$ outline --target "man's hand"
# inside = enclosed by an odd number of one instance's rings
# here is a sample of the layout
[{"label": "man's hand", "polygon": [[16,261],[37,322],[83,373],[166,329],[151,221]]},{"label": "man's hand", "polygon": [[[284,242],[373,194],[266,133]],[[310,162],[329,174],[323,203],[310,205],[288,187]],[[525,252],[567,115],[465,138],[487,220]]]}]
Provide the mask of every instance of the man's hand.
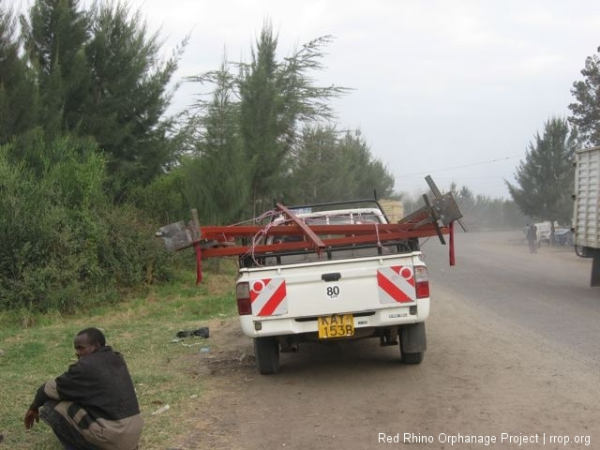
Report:
[{"label": "man's hand", "polygon": [[39,423],[39,413],[37,409],[33,409],[29,408],[25,415],[24,421],[25,427],[26,429],[30,429],[34,426],[34,421]]}]

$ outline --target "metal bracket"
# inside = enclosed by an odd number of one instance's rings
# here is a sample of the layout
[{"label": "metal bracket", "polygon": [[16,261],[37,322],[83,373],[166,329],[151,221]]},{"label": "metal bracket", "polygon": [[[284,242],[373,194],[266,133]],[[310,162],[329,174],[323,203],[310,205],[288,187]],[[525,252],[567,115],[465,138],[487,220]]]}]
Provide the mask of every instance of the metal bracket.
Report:
[{"label": "metal bracket", "polygon": [[200,240],[201,235],[198,217],[196,208],[191,210],[192,217],[192,221],[186,226],[185,222],[181,221],[161,227],[155,235],[157,237],[163,238],[166,247],[168,251],[178,251],[192,246]]},{"label": "metal bracket", "polygon": [[432,217],[431,223],[432,222],[436,230],[439,240],[444,246],[446,243],[441,230],[438,222],[440,219],[437,209],[433,207],[428,198],[427,195],[422,195],[426,205],[426,207],[430,210]]},{"label": "metal bracket", "polygon": [[457,221],[466,233],[466,228],[460,219],[462,218],[462,214],[459,209],[453,195],[449,192],[443,195],[433,180],[431,176],[428,175],[425,179],[431,190],[434,196],[433,207],[443,224],[447,226],[453,221]]}]

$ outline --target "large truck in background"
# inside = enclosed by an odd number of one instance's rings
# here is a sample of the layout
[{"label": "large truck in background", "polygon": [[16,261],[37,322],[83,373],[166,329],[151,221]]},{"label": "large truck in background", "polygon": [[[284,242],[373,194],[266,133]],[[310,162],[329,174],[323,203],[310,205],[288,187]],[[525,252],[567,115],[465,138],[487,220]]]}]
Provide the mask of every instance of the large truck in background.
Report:
[{"label": "large truck in background", "polygon": [[576,252],[579,256],[592,259],[591,286],[600,286],[600,146],[576,150],[575,157],[574,210],[573,221],[574,243]]}]

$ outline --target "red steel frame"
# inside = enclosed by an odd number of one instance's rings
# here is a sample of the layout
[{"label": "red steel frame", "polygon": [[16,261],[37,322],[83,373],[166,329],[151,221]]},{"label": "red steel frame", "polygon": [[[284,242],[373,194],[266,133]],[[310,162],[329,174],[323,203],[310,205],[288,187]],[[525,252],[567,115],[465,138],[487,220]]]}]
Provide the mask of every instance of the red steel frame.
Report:
[{"label": "red steel frame", "polygon": [[[200,227],[196,211],[192,209],[193,223],[184,230],[185,225],[181,222],[162,228],[158,235],[164,237],[163,230],[172,226],[176,227],[175,236],[186,236],[170,249],[177,250],[193,246],[196,252],[197,264],[197,283],[202,279],[201,264],[202,258],[251,255],[257,256],[299,251],[314,251],[319,255],[325,250],[354,245],[391,245],[403,240],[436,236],[445,244],[444,235],[450,235],[449,248],[450,266],[455,265],[454,241],[454,222],[456,221],[467,231],[460,220],[462,216],[451,193],[443,195],[430,177],[425,177],[435,197],[433,204],[424,194],[425,206],[394,224],[357,224],[309,225],[282,204],[277,204],[276,209],[286,217],[289,223],[282,225],[253,225],[206,226]],[[302,236],[302,241],[284,242],[265,244],[266,238],[272,236],[286,237],[295,236]],[[252,240],[252,245],[240,244],[239,240],[244,238]]]},{"label": "red steel frame", "polygon": [[[396,224],[355,224],[333,225],[308,225],[284,207],[278,204],[277,208],[293,220],[290,225],[256,226],[239,225],[225,226],[205,226],[200,229],[201,238],[202,256],[207,257],[240,256],[251,252],[255,255],[284,252],[288,251],[313,250],[319,254],[325,249],[356,244],[375,244],[408,239],[428,237],[451,233],[452,226],[438,226],[435,221],[427,220],[430,216],[425,212]],[[237,238],[254,237],[260,234],[265,237],[274,236],[304,236],[304,241],[274,243],[270,244],[242,245],[236,243]],[[334,235],[344,237],[326,238],[321,236]]]}]

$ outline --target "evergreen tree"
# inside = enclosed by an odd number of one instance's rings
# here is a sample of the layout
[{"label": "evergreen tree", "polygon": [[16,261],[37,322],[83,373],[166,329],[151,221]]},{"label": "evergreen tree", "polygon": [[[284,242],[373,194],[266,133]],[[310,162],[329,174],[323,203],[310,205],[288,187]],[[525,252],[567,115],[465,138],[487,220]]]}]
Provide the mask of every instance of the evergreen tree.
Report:
[{"label": "evergreen tree", "polygon": [[359,131],[352,133],[348,131],[344,136],[339,145],[342,153],[342,161],[344,161],[344,169],[348,182],[346,187],[349,197],[360,198],[372,198],[375,190],[379,198],[389,197],[393,193],[394,178],[386,169],[382,162],[374,157]]},{"label": "evergreen tree", "polygon": [[387,171],[381,162],[373,157],[370,150],[359,132],[346,132],[340,140],[337,129],[331,127],[311,127],[305,129],[295,154],[291,173],[286,180],[285,199],[290,193],[294,203],[308,203],[328,201],[373,198],[376,191],[378,198],[390,197],[395,179]]},{"label": "evergreen tree", "polygon": [[117,196],[126,192],[129,186],[136,184],[145,185],[162,172],[175,158],[175,140],[169,137],[173,126],[173,119],[164,117],[173,93],[168,90],[168,85],[177,67],[177,63],[185,44],[176,49],[172,57],[166,60],[160,59],[160,41],[157,33],[151,34],[139,11],[132,13],[124,3],[98,3],[91,12],[91,38],[86,48],[88,64],[91,69],[91,82],[90,93],[85,104],[86,114],[82,117],[81,132],[94,136],[108,156],[108,168],[113,177],[113,187]]},{"label": "evergreen tree", "polygon": [[0,145],[9,141],[15,136],[34,126],[36,119],[36,91],[32,76],[25,63],[19,56],[19,43],[16,37],[16,19],[11,9],[4,9],[3,0],[0,0]]},{"label": "evergreen tree", "polygon": [[52,140],[65,133],[94,137],[108,158],[109,180],[115,198],[121,199],[131,186],[147,184],[175,159],[177,140],[171,137],[173,120],[164,116],[172,95],[167,87],[177,67],[177,62],[185,43],[175,51],[173,57],[164,61],[159,57],[160,47],[158,34],[150,34],[139,12],[132,14],[124,3],[96,3],[90,12],[80,10],[78,0],[36,0],[27,17],[21,17],[26,52],[40,88],[40,102],[43,106],[41,120],[47,139]]},{"label": "evergreen tree", "polygon": [[284,202],[292,204],[313,203],[340,200],[345,198],[348,193],[346,187],[350,181],[348,174],[344,172],[344,160],[339,146],[338,131],[332,126],[307,126],[302,131],[302,135],[294,155],[292,169],[285,182],[285,188],[282,193]]},{"label": "evergreen tree", "polygon": [[[450,191],[455,199],[458,206],[464,217],[468,217],[474,211],[477,201],[473,193],[467,186],[463,186],[458,190],[458,185],[453,181],[450,186]],[[478,199],[482,200],[483,198]]]},{"label": "evergreen tree", "polygon": [[50,138],[54,138],[64,131],[72,131],[79,125],[90,88],[90,70],[86,59],[84,47],[89,37],[89,22],[87,14],[79,9],[79,0],[36,0],[29,12],[29,16],[21,16],[21,24],[27,56],[37,75],[37,82],[40,90],[41,122]]},{"label": "evergreen tree", "polygon": [[203,81],[214,82],[215,88],[210,102],[200,101],[195,105],[200,114],[192,121],[195,139],[194,144],[194,157],[185,160],[183,165],[186,176],[186,193],[189,203],[201,211],[200,220],[207,223],[230,223],[239,219],[246,205],[248,194],[247,169],[242,152],[239,129],[239,104],[233,101],[234,91],[234,79],[229,72],[225,57],[221,69],[206,75]]},{"label": "evergreen tree", "polygon": [[[211,72],[190,79],[194,82],[219,84],[219,77],[227,77],[229,108],[235,110],[235,128],[230,129],[235,135],[239,161],[243,168],[238,167],[236,174],[244,173],[244,192],[247,192],[251,210],[247,212],[254,215],[257,210],[270,207],[272,200],[284,194],[288,196],[289,186],[286,182],[290,174],[290,166],[302,126],[323,119],[330,119],[333,115],[328,102],[331,98],[341,95],[346,89],[334,86],[324,87],[315,86],[309,72],[321,69],[322,47],[332,40],[328,37],[322,37],[304,45],[282,61],[277,59],[277,39],[274,35],[270,23],[266,23],[251,52],[251,63],[236,63],[240,71],[232,76],[226,65],[219,71]],[[193,130],[201,129],[205,135],[195,135],[200,144],[192,146],[205,161],[193,164],[206,164],[210,156],[207,150],[212,148],[209,123],[219,118],[204,107],[203,112],[210,115],[205,121],[191,120]],[[233,144],[233,134],[227,139]],[[216,136],[224,136],[219,131]]]},{"label": "evergreen tree", "polygon": [[299,125],[333,117],[328,103],[329,99],[340,95],[346,90],[335,86],[323,87],[315,86],[309,72],[323,68],[319,60],[323,57],[322,47],[330,42],[330,37],[318,38],[304,45],[281,63],[276,59],[277,39],[273,34],[271,24],[266,22],[252,52],[252,63],[242,65],[239,79],[240,111],[240,130],[245,156],[250,172],[250,186],[253,201],[268,200],[282,190],[282,177],[287,173],[289,158],[296,142]]},{"label": "evergreen tree", "polygon": [[577,137],[576,133],[569,130],[569,125],[565,119],[553,118],[545,123],[544,132],[541,137],[538,132],[535,136],[535,142],[531,143],[525,157],[525,161],[521,161],[515,176],[517,182],[516,186],[506,181],[511,196],[524,214],[530,217],[550,221],[553,225],[556,220],[563,223],[570,221],[572,210],[571,194],[573,186],[573,178],[572,159],[576,144]]},{"label": "evergreen tree", "polygon": [[[585,67],[581,70],[584,80],[574,82],[571,91],[576,101],[568,106],[572,113],[568,120],[570,123],[577,127],[580,137],[582,145],[589,146],[596,146],[600,145],[600,103],[598,100],[600,96],[600,54],[595,54],[585,59]],[[597,51],[600,52],[600,46]]]},{"label": "evergreen tree", "polygon": [[244,144],[245,158],[251,173],[251,187],[252,199],[255,203],[260,197],[272,195],[274,190],[277,177],[283,169],[282,165],[288,149],[286,139],[277,139],[289,134],[294,124],[284,119],[283,110],[286,106],[283,101],[281,93],[277,85],[277,74],[280,69],[276,59],[277,40],[273,35],[271,28],[267,26],[263,30],[256,46],[256,50],[252,50],[252,63],[244,68],[243,77],[240,84],[241,107],[241,134]]}]

